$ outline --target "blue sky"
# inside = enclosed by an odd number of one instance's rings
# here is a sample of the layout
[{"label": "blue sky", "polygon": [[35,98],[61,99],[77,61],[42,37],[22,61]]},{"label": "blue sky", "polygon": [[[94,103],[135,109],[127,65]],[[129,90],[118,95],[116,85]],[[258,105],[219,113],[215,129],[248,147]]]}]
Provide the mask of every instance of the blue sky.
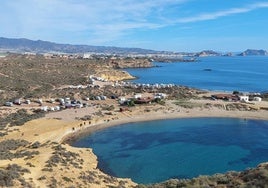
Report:
[{"label": "blue sky", "polygon": [[27,38],[35,40],[39,39],[61,43],[80,44],[144,48],[158,50],[181,51],[194,52],[208,49],[225,52],[232,51],[242,51],[246,49],[263,49],[268,50],[268,1],[260,0],[152,0],[1,0],[0,7],[0,36],[14,38]]}]

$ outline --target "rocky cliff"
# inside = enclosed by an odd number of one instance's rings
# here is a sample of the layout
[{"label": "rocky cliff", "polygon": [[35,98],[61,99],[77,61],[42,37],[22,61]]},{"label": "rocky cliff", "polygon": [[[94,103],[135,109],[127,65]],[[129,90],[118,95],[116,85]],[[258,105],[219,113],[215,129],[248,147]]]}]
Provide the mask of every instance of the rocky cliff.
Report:
[{"label": "rocky cliff", "polygon": [[127,58],[121,59],[117,58],[119,59],[110,59],[109,62],[109,66],[113,67],[114,68],[144,68],[148,68],[153,66],[152,62],[145,58]]},{"label": "rocky cliff", "polygon": [[135,79],[135,77],[131,76],[128,72],[124,71],[116,70],[107,69],[105,70],[101,70],[99,71],[94,75],[108,81],[117,81],[128,80]]},{"label": "rocky cliff", "polygon": [[263,56],[268,55],[268,52],[264,50],[257,50],[251,49],[247,49],[247,50],[243,52],[240,54],[238,55],[241,56],[247,56],[258,55]]}]

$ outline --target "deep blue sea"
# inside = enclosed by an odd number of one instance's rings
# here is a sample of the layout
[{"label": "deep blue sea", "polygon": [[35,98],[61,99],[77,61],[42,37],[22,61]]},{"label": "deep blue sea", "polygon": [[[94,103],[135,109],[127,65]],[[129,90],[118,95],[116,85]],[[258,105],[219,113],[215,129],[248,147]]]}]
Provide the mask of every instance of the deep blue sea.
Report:
[{"label": "deep blue sea", "polygon": [[[200,89],[223,91],[235,91],[233,90],[252,92],[260,92],[268,90],[268,56],[236,56],[232,57],[204,57],[198,58],[199,62],[189,63],[153,63],[158,67],[151,68],[147,68],[125,69],[130,73],[139,79],[132,81],[138,83],[146,83],[150,84],[157,83],[172,83],[177,85],[181,85],[193,87]],[[211,71],[203,71],[206,69],[211,69]]]},{"label": "deep blue sea", "polygon": [[72,146],[93,148],[93,152],[97,155],[99,162],[99,167],[106,173],[119,177],[128,177],[139,183],[149,183],[160,182],[172,178],[191,178],[200,175],[211,175],[217,173],[222,173],[233,170],[238,171],[244,170],[249,167],[254,167],[260,163],[268,160],[268,121],[230,118],[191,118],[187,119],[179,119],[144,122],[125,124],[109,128],[95,132],[74,142]]}]

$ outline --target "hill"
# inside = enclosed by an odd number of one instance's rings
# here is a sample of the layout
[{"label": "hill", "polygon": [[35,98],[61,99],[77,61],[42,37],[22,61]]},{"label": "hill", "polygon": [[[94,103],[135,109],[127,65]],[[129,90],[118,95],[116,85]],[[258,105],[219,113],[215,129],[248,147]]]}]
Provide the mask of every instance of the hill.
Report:
[{"label": "hill", "polygon": [[247,50],[243,52],[240,54],[238,55],[241,56],[246,56],[259,55],[263,56],[268,55],[268,52],[264,50],[259,50],[251,49],[247,49]]},{"label": "hill", "polygon": [[157,51],[145,49],[137,48],[133,48],[111,47],[102,46],[82,45],[60,44],[57,43],[39,40],[35,40],[37,41],[22,38],[18,39],[15,39],[0,37],[0,49],[5,50],[7,50],[13,52],[29,52],[42,53],[51,52],[72,53],[84,53],[88,52],[101,53],[111,53],[122,54],[131,53],[144,54],[157,53]]}]

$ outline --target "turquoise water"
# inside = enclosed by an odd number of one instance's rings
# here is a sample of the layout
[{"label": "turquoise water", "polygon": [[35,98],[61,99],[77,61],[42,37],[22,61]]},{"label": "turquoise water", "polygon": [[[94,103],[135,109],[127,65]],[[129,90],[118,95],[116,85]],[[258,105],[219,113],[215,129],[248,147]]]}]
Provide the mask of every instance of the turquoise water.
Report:
[{"label": "turquoise water", "polygon": [[256,120],[250,120],[230,118],[191,118],[187,119],[177,119],[125,124],[95,132],[74,142],[72,146],[83,147],[91,147],[98,158],[100,169],[107,173],[117,177],[127,177],[139,183],[149,183],[160,182],[172,178],[192,178],[201,175],[211,175],[217,173],[223,173],[232,170],[240,171],[250,167],[254,167],[262,162],[268,161],[268,121]]},{"label": "turquoise water", "polygon": [[[268,91],[268,56],[248,56],[244,57],[238,56],[233,57],[207,57],[199,58],[200,61],[195,63],[153,63],[159,67],[150,68],[128,69],[126,71],[139,78],[133,82],[140,83],[147,83],[151,84],[156,83],[170,83],[198,88],[202,89],[224,91],[232,91],[236,90],[240,91],[257,92]],[[204,69],[211,69],[211,71],[204,71]]]}]

